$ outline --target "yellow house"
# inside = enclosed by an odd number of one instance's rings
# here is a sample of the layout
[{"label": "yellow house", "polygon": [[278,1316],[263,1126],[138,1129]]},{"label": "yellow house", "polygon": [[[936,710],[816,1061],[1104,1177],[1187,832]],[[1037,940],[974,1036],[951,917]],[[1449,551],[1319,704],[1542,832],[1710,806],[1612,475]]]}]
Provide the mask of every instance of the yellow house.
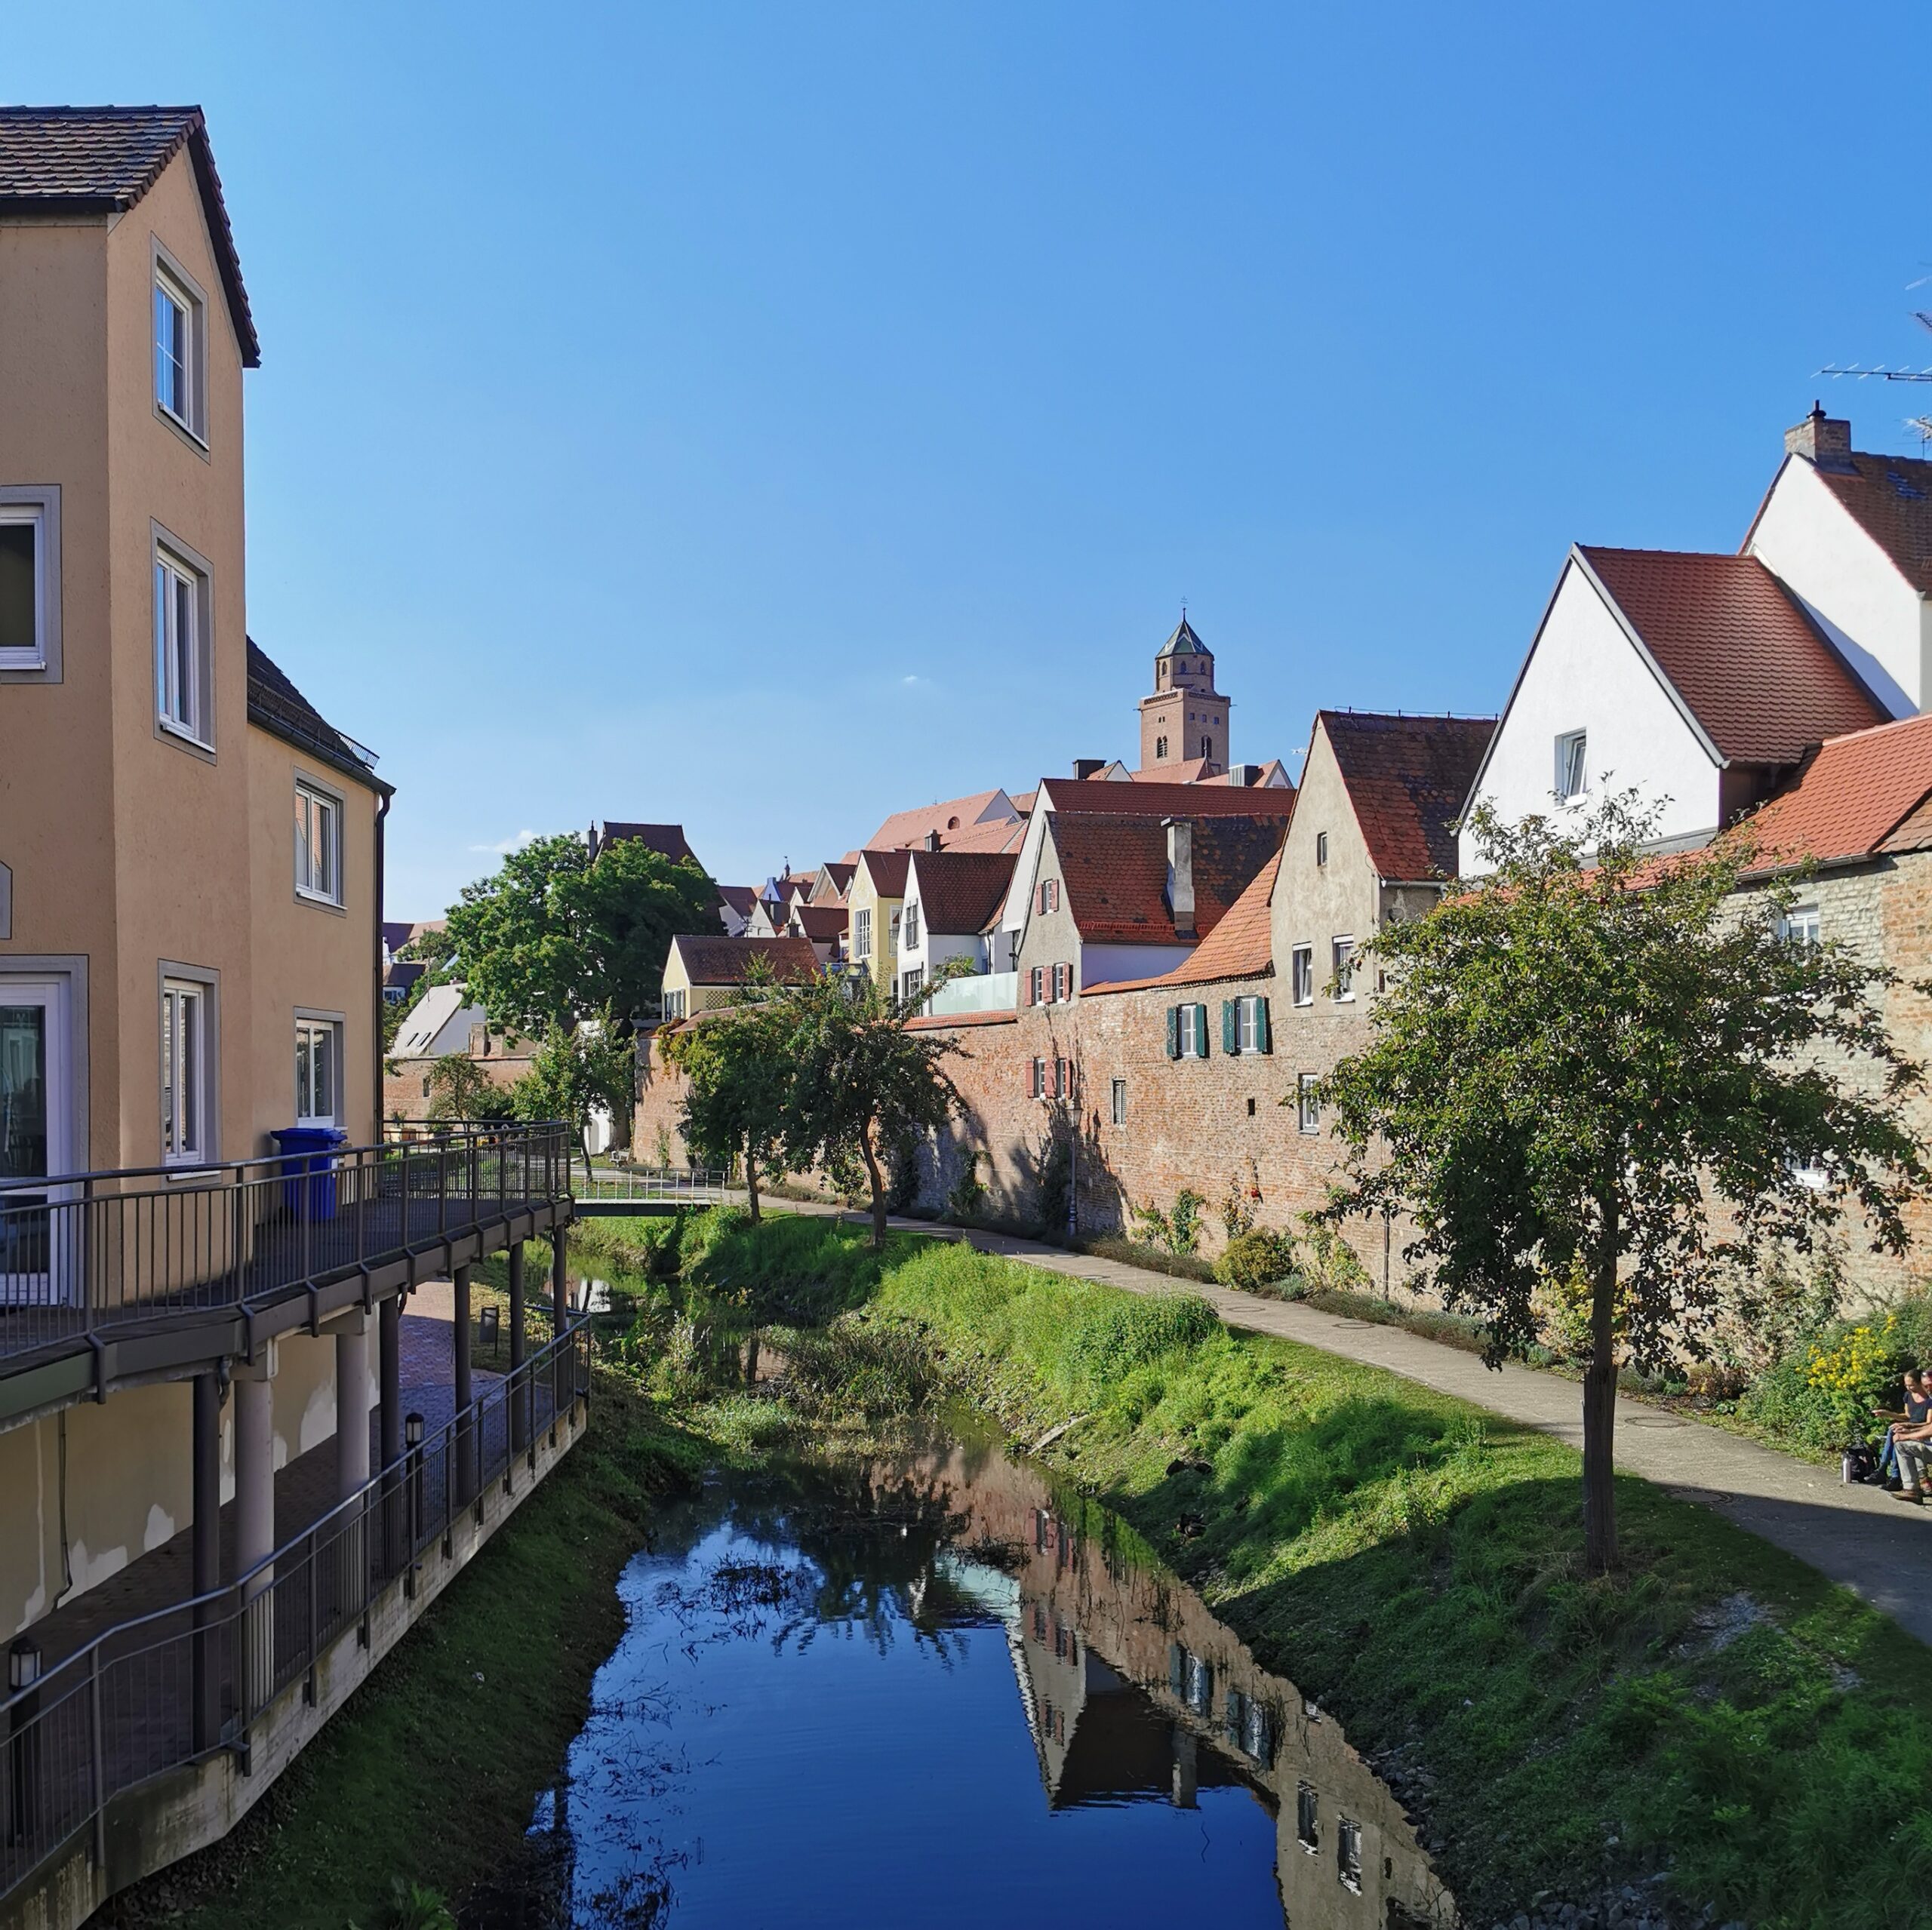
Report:
[{"label": "yellow house", "polygon": [[758,962],[762,961],[775,979],[808,979],[817,972],[819,960],[810,939],[800,936],[743,937],[686,934],[672,938],[662,980],[662,1018],[672,1022],[738,1003]]},{"label": "yellow house", "polygon": [[867,850],[861,853],[848,892],[848,955],[851,965],[865,967],[882,991],[891,991],[897,982],[903,912],[911,853],[905,850]]}]

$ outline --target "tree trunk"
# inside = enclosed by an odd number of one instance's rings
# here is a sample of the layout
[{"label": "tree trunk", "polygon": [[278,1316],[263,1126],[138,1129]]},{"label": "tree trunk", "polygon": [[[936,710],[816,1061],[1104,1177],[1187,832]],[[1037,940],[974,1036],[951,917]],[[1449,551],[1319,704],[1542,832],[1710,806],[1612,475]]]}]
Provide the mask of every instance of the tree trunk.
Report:
[{"label": "tree trunk", "polygon": [[745,1175],[749,1220],[755,1225],[759,1222],[760,1210],[756,1166],[752,1139],[748,1134],[745,1142]]},{"label": "tree trunk", "polygon": [[587,1123],[580,1131],[580,1148],[583,1156],[587,1188],[591,1188],[594,1183],[592,1154],[589,1142],[589,1129]]},{"label": "tree trunk", "polygon": [[1601,1233],[1592,1270],[1592,1355],[1583,1381],[1583,1476],[1586,1569],[1592,1576],[1607,1574],[1617,1565],[1617,1553],[1614,1483],[1614,1441],[1617,1392],[1614,1317],[1617,1283],[1620,1219],[1618,1202],[1614,1191],[1607,1190],[1598,1199]]},{"label": "tree trunk", "polygon": [[884,1180],[869,1131],[861,1135],[860,1148],[871,1190],[874,1249],[881,1249],[885,1243],[887,1229],[887,1211]]}]

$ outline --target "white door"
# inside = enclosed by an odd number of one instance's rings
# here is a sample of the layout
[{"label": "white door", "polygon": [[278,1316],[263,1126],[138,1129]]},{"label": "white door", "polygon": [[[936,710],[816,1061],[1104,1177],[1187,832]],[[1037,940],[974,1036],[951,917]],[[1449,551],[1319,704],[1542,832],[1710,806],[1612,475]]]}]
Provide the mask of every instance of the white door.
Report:
[{"label": "white door", "polygon": [[74,1232],[64,1224],[72,1215],[54,1209],[71,1189],[19,1183],[49,1179],[72,1169],[69,1151],[71,1104],[65,980],[0,976],[0,1305],[41,1304],[66,1298],[73,1277]]}]

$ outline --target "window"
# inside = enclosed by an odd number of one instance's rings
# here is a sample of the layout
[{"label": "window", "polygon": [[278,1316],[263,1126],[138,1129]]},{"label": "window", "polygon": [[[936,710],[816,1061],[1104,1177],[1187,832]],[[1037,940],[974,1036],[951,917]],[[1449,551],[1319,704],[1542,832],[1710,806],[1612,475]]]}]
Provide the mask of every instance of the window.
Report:
[{"label": "window", "polygon": [[1312,1003],[1312,945],[1303,944],[1291,948],[1291,985],[1293,1003],[1298,1006],[1306,1006]]},{"label": "window", "polygon": [[1070,1059],[1057,1058],[1054,1062],[1054,1097],[1069,1099],[1074,1096],[1075,1081],[1075,1064]]},{"label": "window", "polygon": [[1168,1056],[1171,1059],[1189,1058],[1204,1059],[1208,1057],[1207,1006],[1197,1003],[1168,1009]]},{"label": "window", "polygon": [[681,1020],[687,1016],[688,991],[683,988],[666,991],[662,997],[664,1017],[668,1020]]},{"label": "window", "polygon": [[924,968],[915,967],[902,974],[900,994],[903,1000],[910,1000],[916,996],[922,987],[924,981]]},{"label": "window", "polygon": [[1044,1001],[1044,967],[1035,967],[1030,969],[1028,976],[1028,1003],[1037,1006]]},{"label": "window", "polygon": [[1300,1074],[1297,1086],[1297,1121],[1299,1131],[1304,1134],[1318,1134],[1321,1129],[1318,1075]]},{"label": "window", "polygon": [[1832,1184],[1829,1172],[1823,1163],[1816,1157],[1807,1158],[1801,1156],[1792,1156],[1788,1161],[1788,1169],[1792,1177],[1797,1183],[1815,1191],[1822,1192],[1829,1190]]},{"label": "window", "polygon": [[1815,904],[1792,907],[1780,920],[1781,935],[1789,942],[1804,947],[1817,947],[1821,943],[1821,924],[1819,908]]},{"label": "window", "polygon": [[1204,735],[1200,739],[1200,748],[1199,755],[1204,759],[1211,758],[1213,745],[1211,736]]},{"label": "window", "polygon": [[1042,914],[1057,911],[1060,903],[1060,880],[1049,878],[1041,881],[1038,887],[1037,909]]},{"label": "window", "polygon": [[919,907],[915,902],[905,906],[902,927],[903,942],[907,948],[917,947],[919,943]]},{"label": "window", "polygon": [[1353,1000],[1355,995],[1352,979],[1355,942],[1352,937],[1337,937],[1332,941],[1334,997],[1337,1002]]},{"label": "window", "polygon": [[162,1019],[162,1137],[163,1161],[167,1163],[200,1163],[207,1157],[205,1106],[207,1086],[207,987],[171,979],[163,981]]},{"label": "window", "polygon": [[1168,739],[1165,736],[1157,736],[1155,748],[1155,762],[1163,763],[1168,761]]},{"label": "window", "polygon": [[1229,1002],[1225,1023],[1228,1031],[1227,1049],[1235,1053],[1266,1053],[1271,1050],[1266,999],[1258,997],[1244,997]]},{"label": "window", "polygon": [[205,439],[204,304],[183,276],[157,260],[153,293],[155,403],[163,414],[200,441]]},{"label": "window", "polygon": [[1035,1057],[1029,1061],[1029,1096],[1037,1100],[1045,1096],[1047,1080],[1046,1062],[1044,1057]]},{"label": "window", "polygon": [[1311,1855],[1319,1850],[1318,1799],[1314,1787],[1305,1782],[1298,1784],[1297,1799],[1297,1833],[1299,1846]]},{"label": "window", "polygon": [[868,960],[872,954],[872,911],[870,907],[857,909],[854,917],[853,954],[855,960]]},{"label": "window", "polygon": [[157,714],[161,728],[208,748],[211,743],[208,579],[190,564],[166,548],[157,548],[154,567],[154,612]]},{"label": "window", "polygon": [[889,932],[891,957],[897,957],[900,948],[902,917],[900,912],[896,911],[891,914]]},{"label": "window", "polygon": [[1318,867],[1325,867],[1328,861],[1328,834],[1324,831],[1317,833],[1315,844],[1315,862]]},{"label": "window", "polygon": [[340,1030],[336,1022],[298,1019],[295,1030],[297,1123],[300,1125],[334,1124],[337,1120]]},{"label": "window", "polygon": [[57,487],[0,488],[0,672],[38,677],[60,672],[60,586]]},{"label": "window", "polygon": [[1059,962],[1052,966],[1054,1002],[1061,1002],[1071,999],[1071,963]]},{"label": "window", "polygon": [[1127,1121],[1127,1080],[1117,1077],[1111,1080],[1111,1121],[1115,1126],[1124,1126]]},{"label": "window", "polygon": [[337,905],[341,903],[340,836],[340,800],[306,783],[297,782],[295,791],[296,889],[299,895]]},{"label": "window", "polygon": [[1569,801],[1582,795],[1587,789],[1587,732],[1580,730],[1558,735],[1555,742],[1555,794],[1559,801]]}]

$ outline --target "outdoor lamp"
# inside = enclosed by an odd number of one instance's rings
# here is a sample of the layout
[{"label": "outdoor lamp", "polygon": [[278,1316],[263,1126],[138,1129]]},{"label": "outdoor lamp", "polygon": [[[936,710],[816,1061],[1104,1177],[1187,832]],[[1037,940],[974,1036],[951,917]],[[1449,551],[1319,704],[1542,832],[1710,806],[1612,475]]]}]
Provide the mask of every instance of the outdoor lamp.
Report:
[{"label": "outdoor lamp", "polygon": [[500,1336],[501,1308],[493,1304],[481,1308],[479,1316],[479,1339],[490,1346],[494,1357]]},{"label": "outdoor lamp", "polygon": [[423,1417],[419,1412],[411,1412],[405,1417],[404,1429],[405,1444],[412,1449],[421,1447],[423,1440],[425,1426]]},{"label": "outdoor lamp", "polygon": [[41,1677],[42,1657],[39,1646],[29,1637],[22,1636],[11,1644],[8,1651],[8,1683],[10,1692],[16,1693],[33,1686]]}]

